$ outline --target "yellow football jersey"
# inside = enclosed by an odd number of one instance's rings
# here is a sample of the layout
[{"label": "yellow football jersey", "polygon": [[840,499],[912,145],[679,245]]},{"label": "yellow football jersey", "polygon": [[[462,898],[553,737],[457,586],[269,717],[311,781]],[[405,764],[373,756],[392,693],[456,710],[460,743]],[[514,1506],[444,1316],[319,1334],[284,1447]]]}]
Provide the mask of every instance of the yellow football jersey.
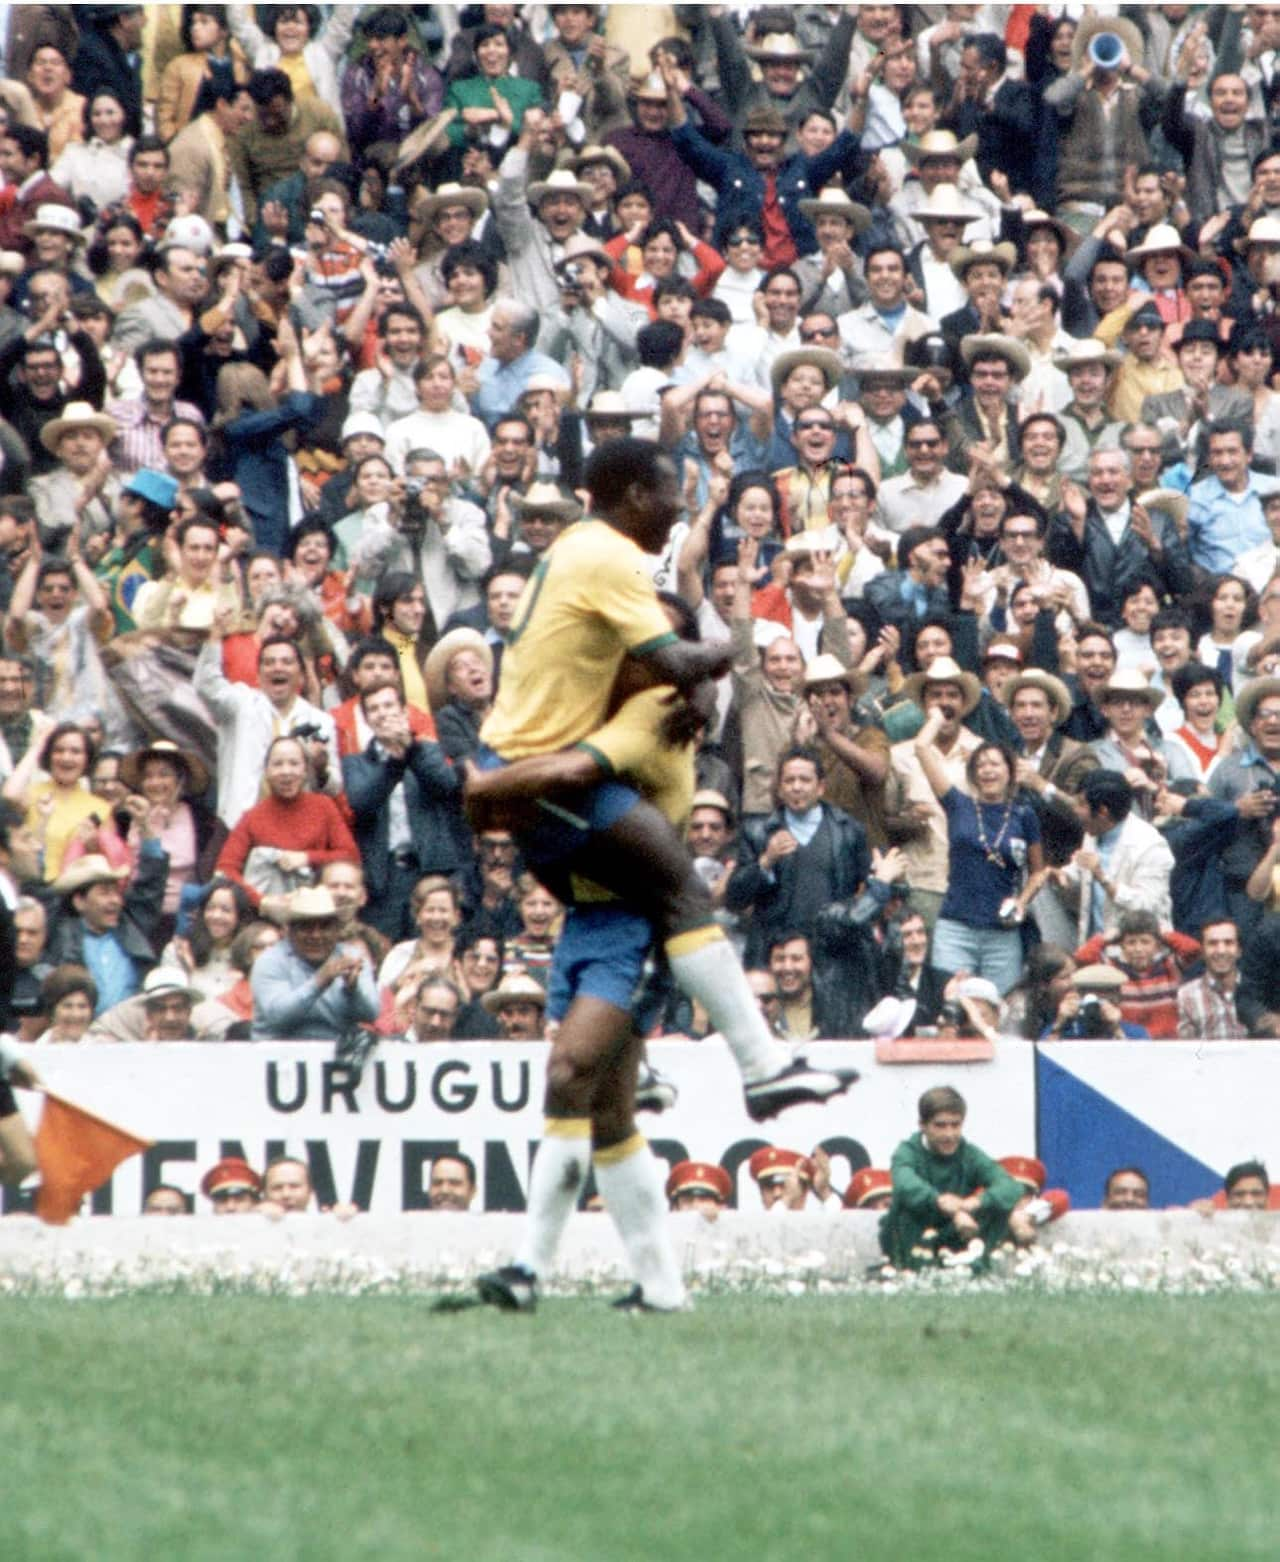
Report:
[{"label": "yellow football jersey", "polygon": [[605,723],[615,680],[626,654],[640,655],[676,640],[638,546],[603,521],[587,519],[565,530],[539,562],[520,600],[502,661],[501,676],[494,706],[482,729],[481,739],[505,759],[512,761],[563,749],[591,735]]},{"label": "yellow football jersey", "polygon": [[629,698],[606,724],[578,745],[592,753],[617,777],[629,781],[680,831],[687,822],[695,789],[695,770],[692,744],[674,748],[661,740],[660,726],[669,709],[670,685],[644,691]]}]

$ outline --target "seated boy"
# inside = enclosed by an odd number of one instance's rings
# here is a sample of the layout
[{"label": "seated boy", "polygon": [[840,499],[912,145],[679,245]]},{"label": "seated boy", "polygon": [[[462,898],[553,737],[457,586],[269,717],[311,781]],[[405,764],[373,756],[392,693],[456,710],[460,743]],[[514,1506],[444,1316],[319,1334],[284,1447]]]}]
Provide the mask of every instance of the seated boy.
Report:
[{"label": "seated boy", "polygon": [[[944,1253],[973,1252],[976,1267],[985,1267],[992,1251],[1009,1237],[1023,1246],[1034,1239],[1034,1229],[1025,1214],[1013,1212],[1024,1194],[1020,1185],[996,1161],[962,1137],[967,1104],[957,1090],[943,1085],[926,1091],[919,1100],[920,1132],[900,1143],[891,1160],[893,1191],[891,1204],[880,1225],[881,1247],[894,1267],[918,1269],[939,1261]],[[981,1254],[972,1247],[980,1239]]]}]

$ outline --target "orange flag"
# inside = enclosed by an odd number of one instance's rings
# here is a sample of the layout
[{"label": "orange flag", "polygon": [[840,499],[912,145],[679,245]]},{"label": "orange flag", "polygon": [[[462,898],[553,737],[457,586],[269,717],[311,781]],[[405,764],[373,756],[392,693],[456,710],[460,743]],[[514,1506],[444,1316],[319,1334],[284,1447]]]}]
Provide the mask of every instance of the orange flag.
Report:
[{"label": "orange flag", "polygon": [[43,1112],[34,1141],[42,1180],[36,1194],[36,1213],[44,1222],[66,1224],[76,1213],[85,1194],[101,1186],[121,1162],[152,1145],[153,1141],[139,1137],[46,1090]]}]

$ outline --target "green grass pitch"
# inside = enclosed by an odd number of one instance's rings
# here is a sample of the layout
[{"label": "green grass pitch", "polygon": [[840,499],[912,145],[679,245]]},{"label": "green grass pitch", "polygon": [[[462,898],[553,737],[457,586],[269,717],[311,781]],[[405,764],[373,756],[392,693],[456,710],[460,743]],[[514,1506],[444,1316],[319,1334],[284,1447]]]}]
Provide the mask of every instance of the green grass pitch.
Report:
[{"label": "green grass pitch", "polygon": [[311,1562],[449,1558],[453,1562],[665,1562],[780,1559],[926,1562],[1276,1558],[1274,1433],[1280,1374],[1273,1348],[1280,1304],[1270,1296],[936,1295],[702,1298],[693,1313],[665,1319],[612,1315],[601,1300],[549,1300],[533,1318],[477,1311],[436,1315],[415,1299],[140,1297],[87,1303],[7,1298],[0,1557],[18,1559]]}]

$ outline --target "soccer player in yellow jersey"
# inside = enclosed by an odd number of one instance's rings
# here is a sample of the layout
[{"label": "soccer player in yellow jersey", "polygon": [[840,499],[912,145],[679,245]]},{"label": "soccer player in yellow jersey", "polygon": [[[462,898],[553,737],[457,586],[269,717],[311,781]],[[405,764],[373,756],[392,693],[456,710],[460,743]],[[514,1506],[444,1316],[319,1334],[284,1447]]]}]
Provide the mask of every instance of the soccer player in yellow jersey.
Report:
[{"label": "soccer player in yellow jersey", "polygon": [[[548,1263],[591,1163],[594,1119],[596,1178],[641,1280],[627,1303],[669,1309],[684,1299],[669,1245],[661,1240],[662,1185],[648,1147],[624,1115],[613,1130],[627,1136],[606,1144],[601,1126],[616,1095],[607,1082],[631,1036],[631,1009],[652,932],[658,933],[675,980],[702,1004],[728,1042],[744,1077],[748,1112],[761,1119],[794,1104],[826,1100],[849,1087],[856,1073],[816,1070],[790,1053],[768,1030],[732,948],[712,918],[708,894],[671,824],[632,787],[608,775],[615,762],[607,750],[636,747],[625,717],[610,730],[604,720],[627,655],[655,681],[690,696],[726,667],[728,648],[706,647],[674,636],[639,553],[661,551],[680,506],[674,465],[656,443],[625,438],[598,448],[587,465],[586,479],[598,518],[571,527],[553,544],[526,588],[504,656],[501,687],[469,787],[473,818],[541,783],[564,788],[566,758],[576,767],[569,785],[510,822],[529,866],[572,906],[588,882],[614,892],[623,905],[576,907],[555,958],[565,985],[558,1002],[553,968],[552,1011],[564,1015],[547,1068],[546,1127],[531,1177],[528,1232],[519,1262],[482,1278],[481,1295],[502,1307],[532,1308],[535,1277]],[[554,751],[581,744],[569,757]]]}]

